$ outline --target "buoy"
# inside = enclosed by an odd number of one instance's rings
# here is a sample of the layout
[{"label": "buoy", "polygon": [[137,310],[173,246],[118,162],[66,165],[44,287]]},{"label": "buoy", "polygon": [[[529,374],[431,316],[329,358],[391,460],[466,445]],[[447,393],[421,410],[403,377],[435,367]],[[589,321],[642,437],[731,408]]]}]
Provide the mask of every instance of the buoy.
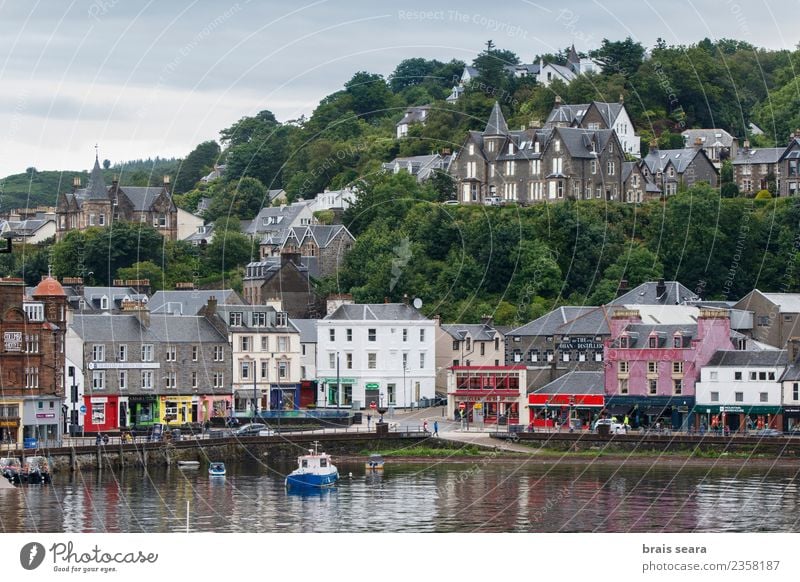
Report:
[{"label": "buoy", "polygon": [[349,476],[351,479],[353,475],[352,472],[349,472],[348,476]]}]

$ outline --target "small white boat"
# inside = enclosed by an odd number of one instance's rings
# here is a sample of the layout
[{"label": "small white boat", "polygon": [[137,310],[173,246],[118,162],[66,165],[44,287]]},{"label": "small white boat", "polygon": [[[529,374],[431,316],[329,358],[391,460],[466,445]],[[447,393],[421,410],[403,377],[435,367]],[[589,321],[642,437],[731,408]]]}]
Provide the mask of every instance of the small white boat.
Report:
[{"label": "small white boat", "polygon": [[383,470],[384,466],[384,460],[382,456],[377,454],[372,454],[369,458],[365,465],[366,468],[373,471],[379,471]]},{"label": "small white boat", "polygon": [[198,462],[200,461],[178,461],[177,464],[178,467],[184,469],[195,469],[199,468],[200,463]]},{"label": "small white boat", "polygon": [[224,463],[220,462],[212,462],[209,467],[208,472],[210,476],[226,476],[226,469]]}]

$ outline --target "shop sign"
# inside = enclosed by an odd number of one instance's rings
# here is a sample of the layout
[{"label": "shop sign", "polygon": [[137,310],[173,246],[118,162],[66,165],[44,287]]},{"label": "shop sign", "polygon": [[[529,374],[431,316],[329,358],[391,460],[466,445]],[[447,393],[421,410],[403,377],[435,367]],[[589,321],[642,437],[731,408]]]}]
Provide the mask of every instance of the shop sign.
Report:
[{"label": "shop sign", "polygon": [[51,418],[55,418],[55,414],[53,413],[37,413],[35,418],[44,418],[46,419]]},{"label": "shop sign", "polygon": [[570,337],[564,338],[557,344],[557,349],[561,351],[588,350],[603,350],[603,343],[598,341],[595,337]]}]

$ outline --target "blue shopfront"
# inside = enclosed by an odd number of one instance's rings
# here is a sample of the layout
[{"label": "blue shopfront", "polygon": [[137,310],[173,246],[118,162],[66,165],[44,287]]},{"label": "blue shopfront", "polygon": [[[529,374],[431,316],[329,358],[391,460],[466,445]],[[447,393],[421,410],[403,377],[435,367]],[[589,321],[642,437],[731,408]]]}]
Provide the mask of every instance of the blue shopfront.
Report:
[{"label": "blue shopfront", "polygon": [[688,430],[694,423],[694,414],[695,398],[678,396],[667,397],[661,396],[651,396],[612,395],[606,396],[605,405],[605,413],[610,416],[617,416],[620,420],[627,416],[630,424],[633,428],[655,428],[660,422],[661,428],[669,428],[673,430]]},{"label": "blue shopfront", "polygon": [[270,384],[270,410],[294,410],[298,409],[300,401],[300,392],[301,384],[297,383],[284,383],[280,384]]}]

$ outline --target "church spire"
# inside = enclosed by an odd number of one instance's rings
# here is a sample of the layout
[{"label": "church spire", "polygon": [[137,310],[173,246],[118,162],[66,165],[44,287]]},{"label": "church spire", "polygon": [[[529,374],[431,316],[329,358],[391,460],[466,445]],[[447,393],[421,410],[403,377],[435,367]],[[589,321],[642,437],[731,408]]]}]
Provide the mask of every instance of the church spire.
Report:
[{"label": "church spire", "polygon": [[498,102],[496,101],[494,105],[484,132],[484,135],[488,136],[499,135],[508,135],[508,128],[502,112]]}]

